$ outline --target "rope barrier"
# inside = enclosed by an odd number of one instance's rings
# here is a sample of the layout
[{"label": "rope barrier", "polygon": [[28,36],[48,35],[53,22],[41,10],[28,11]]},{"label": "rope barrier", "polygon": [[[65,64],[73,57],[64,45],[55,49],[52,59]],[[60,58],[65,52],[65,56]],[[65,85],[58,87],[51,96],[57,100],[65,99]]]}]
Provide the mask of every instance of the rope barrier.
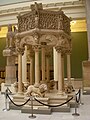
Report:
[{"label": "rope barrier", "polygon": [[[81,97],[80,93],[81,95],[80,88],[77,94],[76,92],[76,102],[79,103],[80,99],[80,95]],[[78,98],[77,96],[78,94]]]},{"label": "rope barrier", "polygon": [[24,103],[19,105],[13,102],[13,101],[7,93],[7,96],[12,103],[16,106],[20,107],[25,105],[25,104],[29,102],[30,98]]},{"label": "rope barrier", "polygon": [[12,94],[11,90],[7,87],[7,90],[10,91],[8,92]]},{"label": "rope barrier", "polygon": [[80,93],[80,88],[77,93],[76,94],[76,95]]},{"label": "rope barrier", "polygon": [[53,107],[58,107],[63,105],[67,103],[73,99],[73,97],[70,98],[70,99],[63,103],[58,105],[52,105],[46,104],[40,101],[35,98],[34,99],[41,104],[46,106]]}]

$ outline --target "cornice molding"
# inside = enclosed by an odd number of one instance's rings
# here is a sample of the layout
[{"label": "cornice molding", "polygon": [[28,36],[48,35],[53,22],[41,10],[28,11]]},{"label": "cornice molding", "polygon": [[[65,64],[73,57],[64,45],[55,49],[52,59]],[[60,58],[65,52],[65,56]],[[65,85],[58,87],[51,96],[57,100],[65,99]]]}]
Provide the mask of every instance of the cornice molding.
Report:
[{"label": "cornice molding", "polygon": [[[80,18],[83,18],[81,17],[85,18],[85,1],[83,0],[74,0],[74,1],[72,0],[72,2],[68,1],[70,2],[61,2],[49,3],[45,4],[44,2],[43,7],[43,9],[53,10],[57,11],[56,10],[62,9],[65,13],[67,15],[75,19],[78,19],[80,15]],[[31,2],[27,2],[23,4],[20,3],[20,6],[18,3],[17,6],[15,4],[4,6],[0,6],[0,26],[4,26],[5,25],[10,24],[10,20],[12,24],[17,24],[17,15],[20,14],[18,13],[23,14],[27,12],[31,11],[30,6],[30,5],[34,3]],[[43,4],[43,1],[42,2]]]},{"label": "cornice molding", "polygon": [[[85,6],[84,1],[74,1],[72,2],[61,2],[55,3],[43,4],[43,8],[46,9],[56,9],[54,8],[58,9],[56,8],[62,8],[75,7],[81,7]],[[25,6],[14,8],[14,4],[12,4],[13,8],[12,7],[10,8],[9,6],[12,6],[10,5],[6,5],[9,7],[7,8],[9,9],[0,10],[0,15],[3,15],[15,13],[19,13],[19,12],[21,13],[32,10],[30,8],[30,4],[29,6]],[[1,7],[3,7],[2,5]]]}]

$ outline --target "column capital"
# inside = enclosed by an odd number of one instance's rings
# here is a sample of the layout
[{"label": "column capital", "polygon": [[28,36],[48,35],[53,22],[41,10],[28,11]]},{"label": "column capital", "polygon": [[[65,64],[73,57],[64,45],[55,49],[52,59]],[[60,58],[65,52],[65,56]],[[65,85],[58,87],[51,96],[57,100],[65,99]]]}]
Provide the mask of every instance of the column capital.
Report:
[{"label": "column capital", "polygon": [[71,50],[69,48],[67,51],[66,49],[66,54],[71,55]]},{"label": "column capital", "polygon": [[39,51],[41,49],[41,45],[39,44],[35,45],[32,46],[32,47],[34,51]]},{"label": "column capital", "polygon": [[59,53],[63,52],[62,51],[62,47],[60,46],[55,46],[56,51]]},{"label": "column capital", "polygon": [[24,49],[22,49],[18,48],[17,53],[23,55],[24,53]]}]

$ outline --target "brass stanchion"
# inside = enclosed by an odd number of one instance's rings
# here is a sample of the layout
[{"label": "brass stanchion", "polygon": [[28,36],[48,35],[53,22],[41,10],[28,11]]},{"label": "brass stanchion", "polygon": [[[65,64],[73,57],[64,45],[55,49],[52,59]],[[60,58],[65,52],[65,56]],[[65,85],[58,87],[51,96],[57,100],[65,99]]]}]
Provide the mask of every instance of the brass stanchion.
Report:
[{"label": "brass stanchion", "polygon": [[81,102],[81,88],[80,91],[80,96],[79,105],[83,105],[85,104]]},{"label": "brass stanchion", "polygon": [[77,113],[77,106],[78,104],[76,100],[77,95],[75,93],[75,113],[71,114],[74,116],[79,116],[81,114]]},{"label": "brass stanchion", "polygon": [[7,97],[8,93],[8,89],[6,89],[5,92],[5,109],[4,107],[3,111],[9,111],[8,107],[7,109],[7,104],[8,100]]},{"label": "brass stanchion", "polygon": [[33,96],[30,97],[31,101],[31,116],[28,117],[33,119],[34,118],[36,118],[35,114],[34,116],[33,113]]}]

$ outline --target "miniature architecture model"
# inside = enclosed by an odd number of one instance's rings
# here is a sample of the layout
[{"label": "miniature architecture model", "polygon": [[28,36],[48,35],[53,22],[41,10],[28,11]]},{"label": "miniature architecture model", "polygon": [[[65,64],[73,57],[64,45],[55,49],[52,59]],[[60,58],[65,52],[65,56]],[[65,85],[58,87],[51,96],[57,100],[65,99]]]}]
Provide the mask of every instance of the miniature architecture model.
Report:
[{"label": "miniature architecture model", "polygon": [[[57,11],[44,10],[41,3],[37,4],[36,2],[35,4],[31,5],[31,11],[23,15],[19,14],[18,19],[18,33],[16,29],[13,33],[10,29],[7,34],[7,38],[8,42],[6,47],[4,51],[3,50],[3,55],[7,57],[6,76],[7,84],[8,80],[14,82],[10,82],[10,84],[14,83],[16,81],[15,66],[15,56],[18,56],[18,81],[17,92],[15,96],[13,96],[14,99],[17,95],[19,100],[20,95],[21,97],[22,95],[24,99],[25,97],[23,87],[23,85],[28,88],[28,85],[31,92],[32,86],[36,89],[39,89],[40,84],[41,86],[47,85],[47,94],[45,91],[45,96],[43,97],[39,96],[38,100],[39,99],[49,104],[61,104],[59,103],[64,102],[68,99],[68,95],[65,94],[64,85],[64,56],[67,56],[67,73],[68,85],[71,85],[71,74],[70,63],[71,45],[70,24],[70,20],[61,10]],[[28,46],[29,51],[30,65],[30,80],[26,79],[22,80],[22,57],[24,54]],[[50,61],[49,59],[51,55],[51,54],[52,49],[53,50],[54,68],[54,80],[50,80]],[[40,77],[40,59],[39,54],[41,50],[41,65],[42,77]],[[35,70],[33,66],[34,60],[34,56],[35,58]],[[33,75],[33,74],[35,71],[35,81]],[[38,103],[37,104],[37,106],[41,106]],[[10,40],[10,44],[8,44],[9,42]],[[27,76],[25,72],[24,74]],[[54,89],[52,89],[53,87],[54,85]],[[35,101],[34,106],[36,103]],[[26,63],[27,65],[27,60]]]}]

